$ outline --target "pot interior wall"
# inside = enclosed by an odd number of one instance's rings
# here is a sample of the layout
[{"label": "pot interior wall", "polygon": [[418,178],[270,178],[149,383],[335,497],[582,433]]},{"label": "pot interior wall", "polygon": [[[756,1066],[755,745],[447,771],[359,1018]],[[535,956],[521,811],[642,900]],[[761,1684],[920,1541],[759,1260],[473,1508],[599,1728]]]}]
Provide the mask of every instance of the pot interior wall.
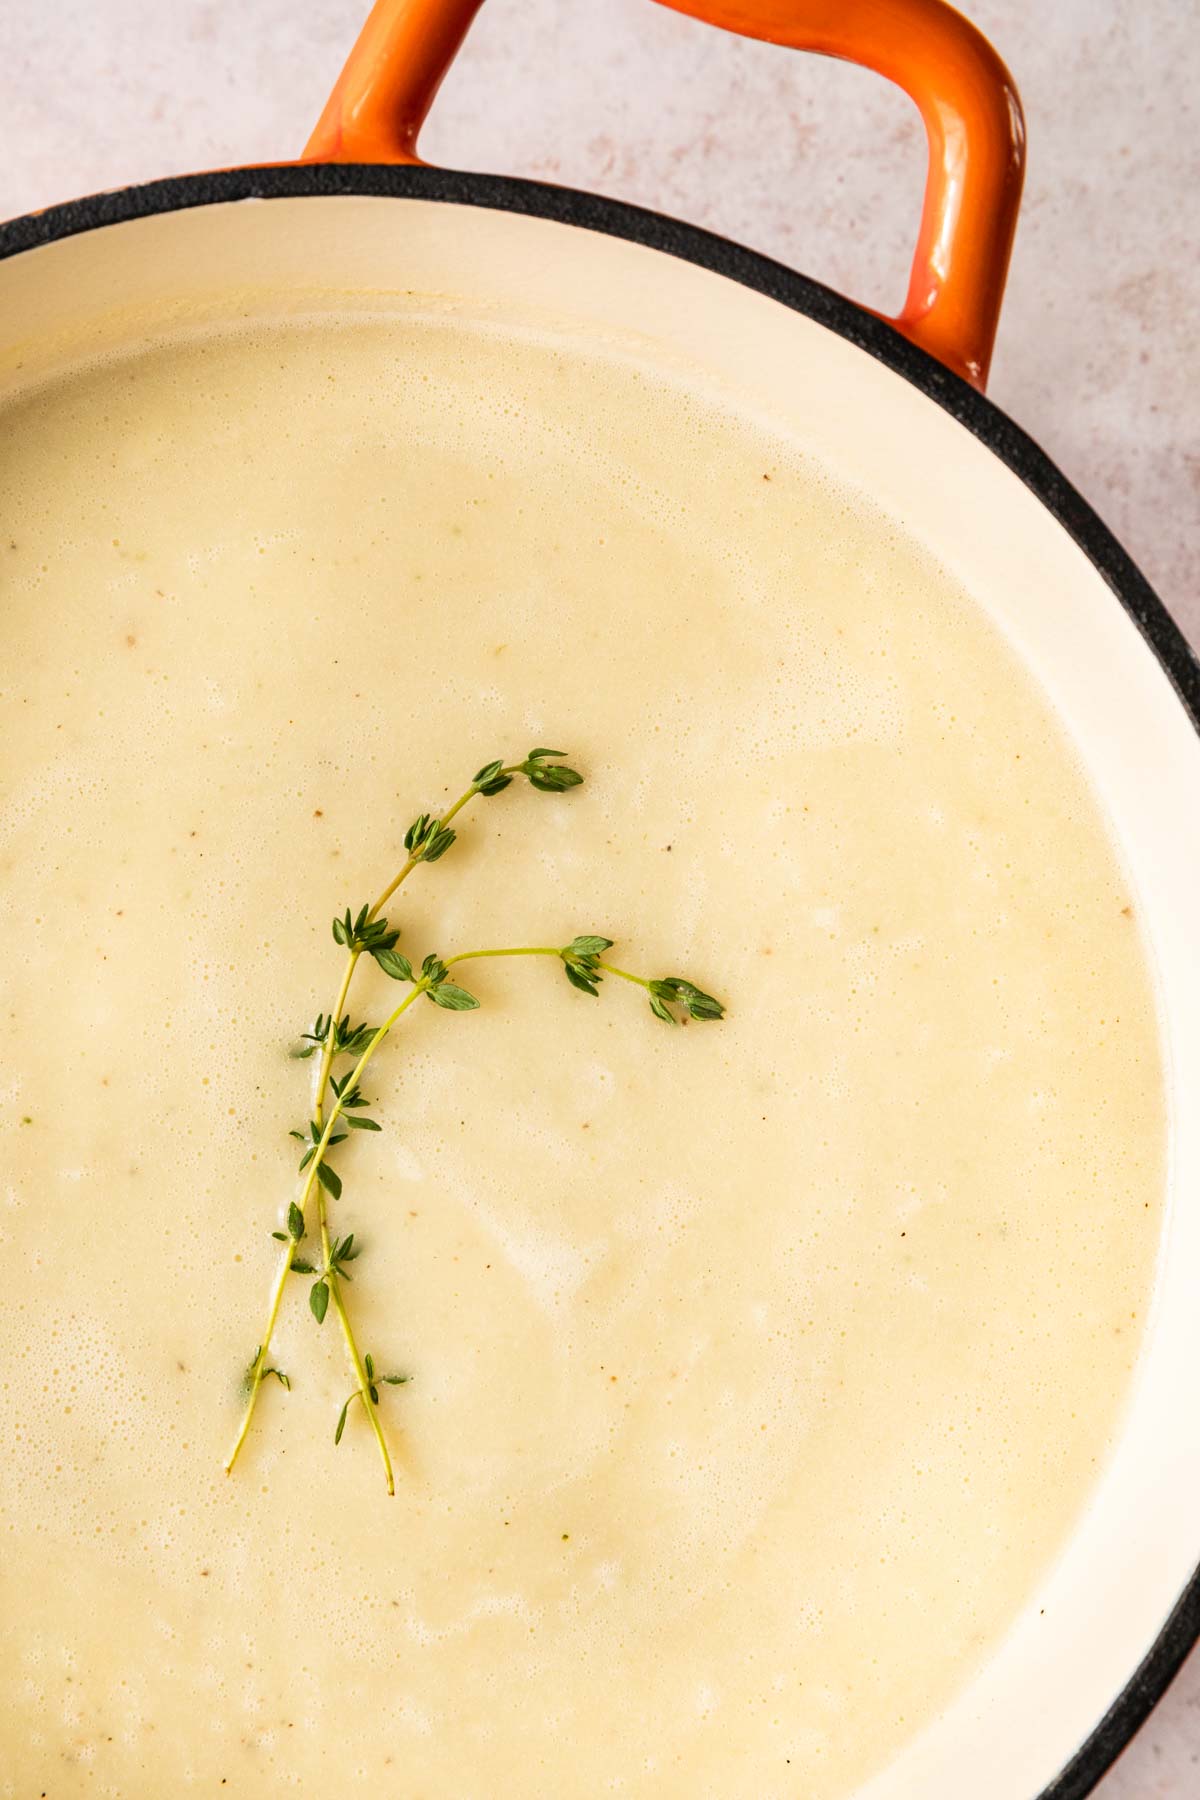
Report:
[{"label": "pot interior wall", "polygon": [[423,200],[344,195],[227,203],[116,224],[19,255],[0,267],[0,390],[21,384],[60,362],[164,332],[243,315],[364,305],[402,309],[416,297],[448,298],[472,316],[548,324],[568,343],[607,340],[786,432],[834,476],[860,489],[933,552],[999,625],[1052,699],[1105,807],[1129,869],[1156,970],[1168,1060],[1171,1114],[1171,1196],[1154,1312],[1122,1438],[1073,1540],[1001,1648],[942,1718],[868,1789],[872,1800],[921,1796],[1003,1800],[1038,1792],[1070,1758],[1136,1669],[1200,1558],[1200,1410],[1194,1404],[1193,1372],[1200,1360],[1200,1112],[1187,1098],[1200,1090],[1200,969],[1194,921],[1200,882],[1200,740],[1156,658],[1090,561],[1016,475],[945,411],[898,375],[812,320],[722,277],[631,243],[539,218]]}]

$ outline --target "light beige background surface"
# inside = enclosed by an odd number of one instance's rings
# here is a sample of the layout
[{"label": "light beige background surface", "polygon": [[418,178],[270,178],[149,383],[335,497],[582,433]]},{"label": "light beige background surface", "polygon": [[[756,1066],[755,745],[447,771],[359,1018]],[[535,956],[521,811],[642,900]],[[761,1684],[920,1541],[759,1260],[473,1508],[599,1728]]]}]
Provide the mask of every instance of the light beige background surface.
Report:
[{"label": "light beige background surface", "polygon": [[[1200,352],[1195,324],[1200,307],[1200,15],[1192,0],[974,0],[968,9],[1009,60],[1024,98],[1030,130],[1030,174],[990,393],[1043,444],[1124,541],[1194,642],[1200,644]],[[490,0],[422,139],[430,160],[539,176],[632,199],[729,234],[877,306],[899,305],[918,214],[924,162],[920,124],[906,99],[865,72],[730,39],[638,0]],[[0,218],[88,191],[171,173],[297,153],[352,39],[368,0],[157,0],[0,0]],[[1200,1652],[1100,1791],[1100,1800],[1194,1800],[1200,1793]]]}]

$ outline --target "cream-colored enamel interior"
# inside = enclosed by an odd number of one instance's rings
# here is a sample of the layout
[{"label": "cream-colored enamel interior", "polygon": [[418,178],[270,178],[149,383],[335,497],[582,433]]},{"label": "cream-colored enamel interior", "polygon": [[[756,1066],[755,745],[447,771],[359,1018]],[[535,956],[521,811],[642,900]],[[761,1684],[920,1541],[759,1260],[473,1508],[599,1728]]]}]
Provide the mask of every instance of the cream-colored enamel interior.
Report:
[{"label": "cream-colored enamel interior", "polygon": [[[1162,1492],[1149,1530],[1138,1458],[1195,1453],[1157,1429],[1190,1317],[1172,1296],[1196,1223],[1180,1206],[1132,1408],[1126,1409],[1158,1244],[1165,1144],[1160,1031],[1143,946],[1153,949],[1177,1078],[1189,1047],[1173,1023],[1195,961],[1170,934],[1194,842],[1167,832],[1087,728],[1092,698],[1117,681],[1157,788],[1196,776],[1196,750],[1162,678],[1085,564],[1017,485],[928,403],[812,326],[697,272],[551,226],[406,205],[403,243],[385,202],[312,202],[156,221],[24,258],[6,272],[12,394],[0,449],[6,714],[0,911],[6,1015],[40,1022],[6,1061],[5,1255],[21,1276],[0,1327],[6,1449],[1,1791],[163,1793],[183,1779],[245,1793],[851,1795],[1032,1793],[1088,1730],[1156,1629],[1194,1549]],[[627,967],[683,968],[730,1001],[726,1022],[668,1033],[623,983],[585,1000],[542,962],[474,965],[479,1014],[418,1010],[374,1072],[385,1135],[345,1145],[338,1222],[369,1245],[350,1296],[367,1345],[414,1378],[383,1398],[400,1480],[388,1501],[362,1419],[331,1444],[347,1381],[332,1318],[318,1334],[297,1281],[274,1345],[294,1390],[266,1392],[243,1462],[221,1476],[239,1368],[255,1344],[309,1071],[283,1045],[332,994],[340,966],[327,918],[381,884],[412,812],[444,803],[481,760],[538,741],[568,743],[589,779],[579,794],[476,800],[452,855],[416,876],[398,912],[411,950],[616,936]],[[171,341],[39,387],[50,363],[142,336],[155,313]],[[316,251],[362,295],[268,292]],[[1065,625],[1086,604],[1096,625],[1090,663]],[[88,257],[92,333],[68,277]],[[913,495],[878,480],[889,439]],[[974,530],[948,530],[975,475]]]}]

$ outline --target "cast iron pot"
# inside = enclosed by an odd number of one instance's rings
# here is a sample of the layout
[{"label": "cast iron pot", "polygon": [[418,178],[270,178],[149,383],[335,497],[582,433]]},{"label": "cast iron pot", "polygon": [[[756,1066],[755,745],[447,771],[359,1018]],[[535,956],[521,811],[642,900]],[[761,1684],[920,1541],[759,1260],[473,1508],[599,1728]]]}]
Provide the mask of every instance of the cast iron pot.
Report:
[{"label": "cast iron pot", "polygon": [[1170,1098],[1170,1193],[1156,1294],[1137,1384],[1112,1457],[1066,1549],[998,1652],[861,1800],[1075,1800],[1088,1792],[1145,1718],[1200,1632],[1200,1405],[1200,1105],[1200,964],[1194,920],[1200,885],[1200,668],[1151,588],[1095,514],[1029,438],[982,396],[1021,188],[1024,132],[1018,98],[1004,66],[976,31],[940,0],[665,0],[666,4],[736,32],[862,62],[898,81],[921,106],[931,149],[924,213],[905,312],[889,322],[765,258],[654,213],[545,184],[433,170],[416,158],[416,132],[481,0],[379,0],[300,162],[167,180],[74,202],[0,226],[0,383],[62,342],[102,344],[113,323],[150,336],[167,320],[229,317],[253,291],[436,292],[498,317],[536,303],[583,336],[632,332],[676,368],[681,357],[799,433],[815,459],[868,495],[934,551],[1003,629],[1055,704],[1111,820],[1133,884],[1158,983]]}]

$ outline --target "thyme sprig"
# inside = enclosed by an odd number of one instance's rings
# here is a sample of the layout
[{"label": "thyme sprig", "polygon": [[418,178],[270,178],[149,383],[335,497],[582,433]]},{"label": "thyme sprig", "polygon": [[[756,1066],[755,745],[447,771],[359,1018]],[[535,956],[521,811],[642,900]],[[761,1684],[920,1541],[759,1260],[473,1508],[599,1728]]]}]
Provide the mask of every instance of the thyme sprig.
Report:
[{"label": "thyme sprig", "polygon": [[[381,911],[416,866],[441,860],[457,839],[449,824],[472,798],[497,796],[522,774],[537,791],[561,794],[580,784],[584,778],[561,760],[567,753],[539,746],[519,763],[488,762],[477,772],[467,790],[440,816],[420,813],[404,834],[406,861],[374,903],[346,910],[332,921],[332,936],[348,952],[337,997],[330,1014],[319,1013],[311,1030],[304,1031],[290,1054],[303,1061],[320,1052],[310,1114],[303,1127],[289,1134],[303,1146],[298,1172],[304,1179],[296,1197],[289,1201],[284,1228],[270,1235],[284,1246],[271,1287],[266,1326],[244,1375],[245,1407],[225,1468],[230,1472],[246,1438],[262,1384],[271,1375],[290,1391],[290,1377],[266,1362],[289,1274],[311,1278],[308,1307],[319,1326],[333,1306],[356,1382],[338,1417],[334,1442],[340,1443],[353,1401],[361,1402],[377,1442],[389,1495],[394,1493],[394,1474],[379,1416],[380,1385],[403,1385],[406,1374],[377,1374],[373,1356],[360,1354],[342,1288],[354,1279],[348,1265],[362,1253],[354,1232],[330,1234],[326,1200],[342,1198],[342,1179],[328,1155],[354,1131],[381,1131],[380,1123],[369,1115],[360,1081],[377,1050],[418,997],[452,1013],[476,1010],[479,999],[449,976],[453,966],[475,959],[546,956],[560,959],[570,985],[595,998],[606,974],[645,988],[653,1014],[667,1023],[720,1020],[722,1004],[682,977],[645,978],[603,960],[614,940],[595,934],[578,935],[564,946],[513,946],[425,956],[418,970],[397,946],[400,934]],[[344,1009],[357,965],[364,955],[372,959],[384,975],[411,988],[379,1025],[355,1024]],[[308,1234],[309,1203],[315,1207],[320,1259],[315,1263],[297,1252]],[[337,1057],[354,1057],[353,1068],[339,1076],[332,1071]]]}]

